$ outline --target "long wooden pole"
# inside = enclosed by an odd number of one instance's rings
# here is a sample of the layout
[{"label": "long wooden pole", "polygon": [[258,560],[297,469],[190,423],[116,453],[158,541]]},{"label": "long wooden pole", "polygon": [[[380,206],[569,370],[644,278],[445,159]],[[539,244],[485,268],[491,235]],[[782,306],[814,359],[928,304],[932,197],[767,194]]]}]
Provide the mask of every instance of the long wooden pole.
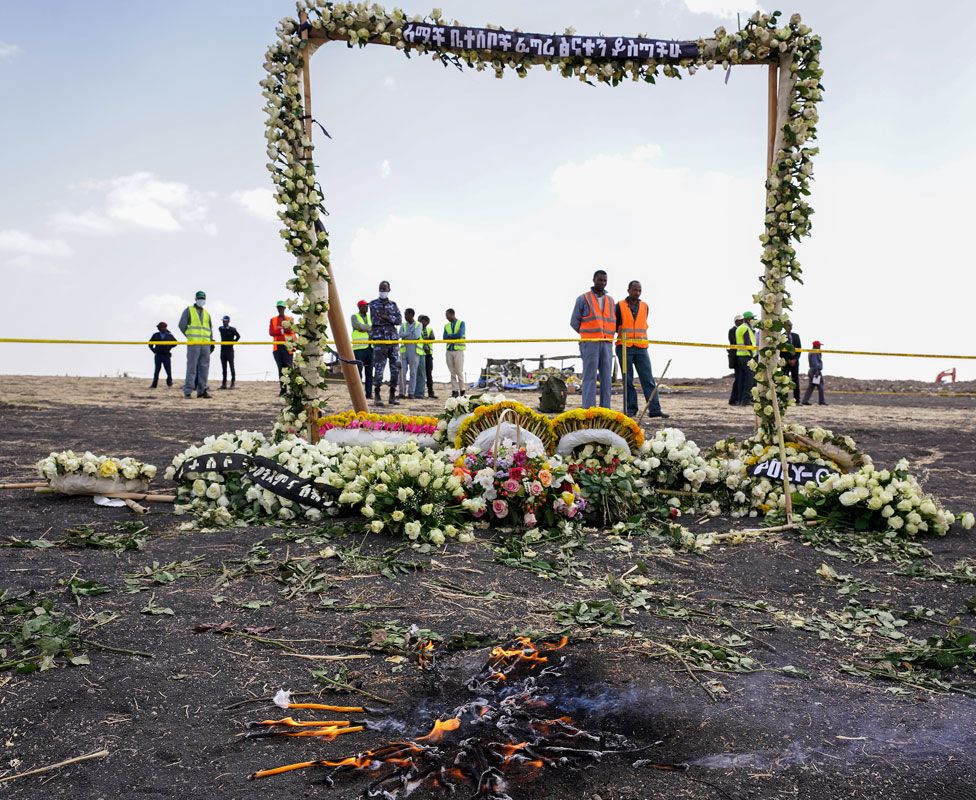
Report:
[{"label": "long wooden pole", "polygon": [[[328,318],[339,357],[342,371],[353,408],[357,411],[367,411],[367,404],[364,388],[354,361],[355,357],[352,350],[351,340],[331,265],[327,265],[328,276]],[[313,50],[307,43],[303,54],[303,86],[304,124],[306,137],[311,141],[313,133],[310,76],[310,61]],[[312,163],[312,151],[310,147],[306,152],[306,161]],[[310,436],[314,442],[318,438],[317,430],[310,429]],[[307,20],[307,15],[303,11],[300,15],[300,21],[304,24]],[[305,29],[302,35],[307,42],[309,30]]]},{"label": "long wooden pole", "polygon": [[[771,176],[777,147],[782,141],[782,128],[785,123],[785,111],[788,107],[793,84],[791,68],[792,55],[782,57],[780,66],[770,64],[768,74],[768,122],[767,177]],[[774,373],[780,362],[779,354],[775,353],[766,367],[767,388],[770,393],[782,472],[786,522],[788,526],[793,524],[792,488],[789,477],[789,467],[786,454],[783,426],[779,405],[779,397],[776,389]],[[762,310],[763,319],[766,315],[765,306]]]}]

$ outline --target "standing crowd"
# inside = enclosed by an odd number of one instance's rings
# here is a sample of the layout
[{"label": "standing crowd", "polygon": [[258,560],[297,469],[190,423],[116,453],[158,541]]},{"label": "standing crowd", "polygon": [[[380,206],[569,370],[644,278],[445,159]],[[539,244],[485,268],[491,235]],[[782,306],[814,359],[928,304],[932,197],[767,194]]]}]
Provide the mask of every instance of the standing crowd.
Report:
[{"label": "standing crowd", "polygon": [[[633,376],[636,371],[649,416],[664,418],[648,352],[649,306],[641,299],[642,287],[638,280],[630,280],[625,299],[617,303],[607,292],[607,272],[596,270],[590,290],[576,298],[569,322],[578,335],[582,370],[582,409],[598,405],[610,409],[614,356],[620,364],[624,383],[626,414],[636,417],[640,411]],[[381,407],[384,375],[388,375],[387,404],[399,405],[400,399],[435,398],[433,379],[433,341],[437,338],[428,315],[417,315],[413,308],[400,309],[390,297],[390,283],[384,280],[379,284],[377,297],[371,301],[360,300],[351,318],[353,355],[368,398]],[[215,347],[211,315],[206,309],[206,292],[197,291],[193,303],[182,310],[178,325],[186,340],[186,374],[183,386],[183,397],[211,398],[208,384],[210,357]],[[728,362],[735,375],[729,405],[746,406],[753,404],[754,372],[750,364],[759,342],[753,311],[736,315],[728,334]],[[784,373],[790,377],[795,402],[808,405],[816,388],[820,405],[825,405],[822,343],[815,340],[808,354],[808,384],[801,402],[799,393],[801,341],[788,320],[785,325],[787,340],[781,352]],[[465,395],[464,363],[466,327],[453,308],[446,309],[442,338],[446,341],[446,358],[453,398]],[[282,395],[286,390],[282,371],[292,366],[295,335],[293,318],[286,313],[287,303],[280,299],[268,327]],[[173,386],[171,354],[178,341],[162,320],[148,343],[154,357],[154,375],[149,388],[157,389],[160,373],[165,372],[167,386]],[[223,391],[236,387],[234,345],[242,336],[226,314],[218,328]]]},{"label": "standing crowd", "polygon": [[[399,398],[412,399],[435,398],[433,380],[433,341],[437,338],[426,313],[417,315],[414,308],[406,308],[401,312],[396,302],[390,298],[390,282],[382,281],[379,285],[377,298],[369,302],[362,300],[357,303],[358,311],[351,317],[353,352],[360,375],[364,380],[366,394],[378,406],[383,406],[382,389],[384,374],[389,374],[387,404],[399,405]],[[446,352],[452,396],[456,397],[465,395],[464,358],[466,331],[465,323],[458,319],[454,308],[448,308],[445,314],[446,321],[442,338],[448,341]]]},{"label": "standing crowd", "polygon": [[[729,404],[735,406],[749,406],[753,405],[754,371],[749,364],[759,344],[759,337],[755,329],[756,316],[750,310],[735,316],[733,325],[728,332],[728,341],[731,346],[728,350],[729,367],[733,370],[734,378]],[[780,353],[782,364],[781,371],[790,378],[793,397],[797,404],[809,405],[814,388],[818,391],[819,405],[827,405],[824,392],[823,359],[820,351],[824,343],[817,340],[812,343],[812,350],[808,352],[808,384],[802,400],[800,396],[800,361],[802,345],[799,335],[794,331],[791,320],[786,320],[784,327],[786,342]]]},{"label": "standing crowd", "polygon": [[[182,311],[178,325],[186,340],[186,373],[183,388],[184,398],[191,398],[195,390],[197,398],[210,399],[209,386],[210,357],[216,347],[211,316],[206,307],[206,292],[197,290],[193,303]],[[273,355],[277,368],[281,394],[285,393],[283,369],[292,365],[294,339],[293,318],[286,314],[287,304],[283,299],[276,302],[276,314],[269,322],[269,334],[274,342]],[[167,386],[173,386],[172,369],[172,350],[178,343],[165,321],[157,323],[157,330],[150,338],[149,349],[154,353],[154,375],[149,388],[156,390],[161,372],[165,372]],[[221,390],[231,390],[236,388],[235,343],[242,339],[239,331],[230,324],[231,318],[225,314],[218,329],[222,378]]]}]

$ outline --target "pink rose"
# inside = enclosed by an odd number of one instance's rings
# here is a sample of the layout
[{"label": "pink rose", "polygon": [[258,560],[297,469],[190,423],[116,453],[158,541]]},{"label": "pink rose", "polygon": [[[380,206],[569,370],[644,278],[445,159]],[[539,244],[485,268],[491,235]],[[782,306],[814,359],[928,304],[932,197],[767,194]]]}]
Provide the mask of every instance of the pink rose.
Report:
[{"label": "pink rose", "polygon": [[475,518],[479,518],[485,514],[486,510],[484,507],[479,507],[474,509],[472,513]]},{"label": "pink rose", "polygon": [[530,512],[524,515],[524,524],[528,527],[533,527],[537,524],[537,520],[534,514]]},{"label": "pink rose", "polygon": [[530,485],[529,489],[533,496],[539,496],[544,490],[543,485],[538,481],[533,481]]},{"label": "pink rose", "polygon": [[579,508],[575,505],[570,505],[572,506],[567,506],[565,513],[566,516],[571,519],[575,517]]},{"label": "pink rose", "polygon": [[508,513],[508,505],[506,501],[497,499],[492,502],[492,510],[497,518],[504,518]]},{"label": "pink rose", "polygon": [[519,482],[515,480],[510,478],[504,482],[503,487],[505,491],[511,494],[517,493],[519,488]]}]

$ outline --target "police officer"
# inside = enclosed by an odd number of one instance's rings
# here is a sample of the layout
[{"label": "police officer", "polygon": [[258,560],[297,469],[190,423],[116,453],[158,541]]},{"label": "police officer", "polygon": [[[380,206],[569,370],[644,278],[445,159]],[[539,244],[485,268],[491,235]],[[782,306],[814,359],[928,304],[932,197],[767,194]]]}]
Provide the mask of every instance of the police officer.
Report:
[{"label": "police officer", "polygon": [[[235,342],[240,340],[240,335],[236,328],[230,325],[230,317],[226,315],[222,319],[222,324],[218,329],[221,342],[220,356],[222,371],[222,384],[219,388],[223,390],[235,388],[236,380],[236,371],[234,361],[234,344],[223,344],[223,342]],[[231,375],[231,382],[229,388],[227,384],[228,367]]]},{"label": "police officer", "polygon": [[162,321],[157,324],[157,332],[150,337],[150,342],[172,342],[172,344],[150,344],[149,349],[154,353],[154,373],[152,382],[149,388],[155,389],[158,385],[158,379],[162,368],[166,375],[166,386],[173,386],[171,363],[172,348],[176,345],[177,340],[169,330],[166,322]]}]

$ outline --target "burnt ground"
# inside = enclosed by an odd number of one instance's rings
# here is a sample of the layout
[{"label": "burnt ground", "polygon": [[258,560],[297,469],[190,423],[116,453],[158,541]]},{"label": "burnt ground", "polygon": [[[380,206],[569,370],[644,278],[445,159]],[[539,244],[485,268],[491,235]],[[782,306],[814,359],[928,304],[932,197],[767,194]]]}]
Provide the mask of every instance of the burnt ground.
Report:
[{"label": "burnt ground", "polygon": [[[7,490],[0,506],[0,539],[61,541],[79,526],[110,534],[133,521],[148,526],[142,549],[121,552],[80,546],[0,547],[0,585],[12,593],[33,590],[81,625],[89,663],[29,675],[0,671],[0,778],[105,747],[110,757],[0,785],[5,797],[96,798],[357,797],[367,780],[345,779],[329,790],[314,770],[247,782],[254,770],[307,759],[339,757],[381,744],[389,736],[372,730],[325,743],[307,739],[243,740],[246,723],[279,715],[268,699],[281,686],[338,704],[367,703],[376,719],[404,723],[410,736],[421,732],[461,694],[458,682],[481,667],[490,642],[507,640],[514,632],[570,633],[564,709],[592,729],[623,733],[641,747],[661,741],[639,756],[612,757],[581,771],[546,770],[535,783],[515,786],[512,796],[528,798],[887,798],[976,797],[976,696],[915,686],[923,673],[898,682],[871,676],[872,658],[899,645],[887,635],[894,629],[917,638],[976,626],[968,604],[976,578],[954,564],[975,557],[972,539],[961,532],[921,543],[930,551],[893,554],[864,544],[851,532],[811,544],[792,532],[694,555],[672,552],[649,534],[619,540],[600,531],[519,551],[500,534],[424,556],[383,535],[364,536],[356,520],[315,527],[185,531],[164,504],[145,517],[72,499]],[[138,381],[0,377],[0,478],[30,478],[32,463],[52,450],[70,448],[138,457],[163,467],[187,444],[228,428],[270,429],[277,402],[270,384],[248,384],[209,403],[147,392]],[[831,407],[791,410],[791,418],[849,432],[882,465],[906,456],[928,475],[927,489],[958,511],[976,506],[974,397],[855,393],[831,395]],[[750,415],[727,407],[720,385],[666,395],[670,421],[704,446],[723,436],[749,432]],[[413,623],[443,636],[442,680],[421,674],[401,648],[403,632]],[[683,645],[691,638],[755,660],[711,659]],[[68,587],[72,577],[108,587],[104,594],[74,598]],[[691,765],[682,774],[632,766],[637,758]],[[691,530],[730,530],[732,521],[685,520]],[[199,624],[230,623],[228,633],[193,633]],[[829,581],[817,572],[824,563],[843,578]],[[941,678],[965,684],[966,674],[947,670]]]}]

